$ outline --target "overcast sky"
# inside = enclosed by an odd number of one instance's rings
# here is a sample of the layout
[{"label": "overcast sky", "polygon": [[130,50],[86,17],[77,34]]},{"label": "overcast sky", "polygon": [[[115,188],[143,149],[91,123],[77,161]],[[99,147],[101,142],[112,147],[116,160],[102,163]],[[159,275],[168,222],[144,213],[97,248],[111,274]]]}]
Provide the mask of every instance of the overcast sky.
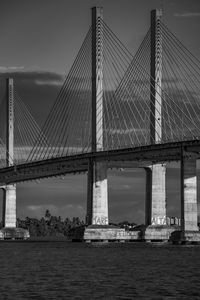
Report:
[{"label": "overcast sky", "polygon": [[[65,77],[76,56],[91,23],[91,14],[90,7],[95,6],[102,6],[104,10],[104,21],[134,55],[150,26],[150,10],[156,8],[162,8],[164,12],[163,19],[172,32],[200,59],[200,41],[199,37],[200,27],[200,0],[90,0],[0,0],[0,76],[1,84],[0,97],[3,97],[5,77],[12,76],[16,81],[16,87],[24,102],[30,106],[33,114],[40,125],[44,121]],[[86,175],[78,175],[74,176],[67,176],[63,179],[42,180],[38,183],[27,183],[19,184],[17,190],[17,201],[18,217],[30,216],[41,217],[47,208],[54,214],[64,217],[79,216],[84,219],[86,204],[86,192],[87,182]],[[109,212],[111,221],[128,220],[140,223],[144,220],[144,204],[145,174],[143,170],[129,170],[127,171],[109,171]],[[169,215],[178,215],[179,207],[179,170],[175,168],[168,168],[167,179],[167,185],[170,191],[167,196],[169,201],[168,209]]]}]

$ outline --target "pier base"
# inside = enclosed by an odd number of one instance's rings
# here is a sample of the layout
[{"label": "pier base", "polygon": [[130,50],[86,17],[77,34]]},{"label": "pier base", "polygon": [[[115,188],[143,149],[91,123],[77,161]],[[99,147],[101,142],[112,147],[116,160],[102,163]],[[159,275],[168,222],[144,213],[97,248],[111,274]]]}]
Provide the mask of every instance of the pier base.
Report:
[{"label": "pier base", "polygon": [[86,223],[89,225],[108,225],[109,221],[108,220],[108,198],[107,167],[105,164],[101,163],[95,163],[90,165],[90,167],[88,171],[88,189],[87,206],[87,210]]},{"label": "pier base", "polygon": [[19,239],[23,240],[29,238],[30,236],[29,231],[25,229],[16,227],[16,187],[15,183],[14,185],[9,184],[9,185],[2,186],[0,187],[3,191],[3,214],[2,218],[4,227],[0,229],[0,240],[14,240]]},{"label": "pier base", "polygon": [[84,240],[85,242],[110,241],[120,241],[118,242],[127,241],[137,241],[142,240],[142,236],[141,231],[127,231],[123,228],[119,228],[114,226],[106,226],[100,225],[98,226],[94,225],[90,225],[85,229],[84,236]]},{"label": "pier base", "polygon": [[190,158],[189,160],[183,151],[181,159],[181,230],[174,232],[171,236],[171,241],[174,243],[182,243],[180,244],[189,243],[200,243],[200,233],[198,225],[198,217],[197,194],[197,179],[196,158]]},{"label": "pier base", "polygon": [[3,189],[3,223],[6,228],[15,228],[16,226],[16,185],[6,185]]},{"label": "pier base", "polygon": [[144,236],[145,241],[150,242],[157,242],[155,241],[161,242],[165,242],[169,241],[171,236],[172,232],[177,231],[179,228],[166,225],[151,225],[146,228]]},{"label": "pier base", "polygon": [[200,231],[184,231],[178,230],[180,231],[175,231],[171,234],[170,241],[173,243],[177,244],[200,243]]},{"label": "pier base", "polygon": [[0,239],[5,240],[25,240],[29,238],[30,236],[29,231],[25,229],[21,228],[10,228],[6,227],[8,228],[2,228],[0,231]]}]

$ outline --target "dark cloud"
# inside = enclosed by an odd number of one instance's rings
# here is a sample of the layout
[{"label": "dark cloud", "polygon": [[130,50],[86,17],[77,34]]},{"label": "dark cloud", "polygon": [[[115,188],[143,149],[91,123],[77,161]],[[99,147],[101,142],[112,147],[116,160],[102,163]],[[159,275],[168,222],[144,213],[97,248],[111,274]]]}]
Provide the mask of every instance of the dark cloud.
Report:
[{"label": "dark cloud", "polygon": [[176,17],[191,18],[196,17],[200,17],[200,12],[185,12],[181,13],[175,13],[174,16]]},{"label": "dark cloud", "polygon": [[[40,80],[47,80],[51,81],[57,80],[62,82],[63,80],[63,74],[59,74],[54,72],[42,70],[30,70],[28,71],[22,68],[21,70],[20,67],[0,67],[0,77],[1,79],[10,78],[8,77],[13,78],[17,80],[29,81],[29,80],[33,81]],[[13,69],[16,69],[14,72]]]}]

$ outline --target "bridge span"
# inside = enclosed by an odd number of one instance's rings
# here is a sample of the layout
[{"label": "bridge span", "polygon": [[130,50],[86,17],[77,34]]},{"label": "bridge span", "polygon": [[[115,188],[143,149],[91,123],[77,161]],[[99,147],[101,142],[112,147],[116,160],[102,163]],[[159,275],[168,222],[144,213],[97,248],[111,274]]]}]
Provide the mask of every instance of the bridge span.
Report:
[{"label": "bridge span", "polygon": [[[199,91],[200,63],[174,36],[162,22],[162,11],[158,9],[151,12],[151,27],[134,57],[103,21],[103,9],[99,7],[92,7],[92,24],[78,54],[43,127],[37,136],[38,129],[37,125],[15,91],[13,80],[8,78],[7,97],[7,112],[5,146],[1,137],[0,142],[1,158],[0,181],[4,194],[3,214],[4,230],[16,228],[16,183],[72,173],[87,173],[88,185],[86,227],[84,237],[85,241],[100,240],[132,240],[190,242],[200,242],[200,232],[198,226],[197,180],[196,163],[200,156],[200,89]],[[145,168],[146,174],[145,231],[127,231],[109,226],[107,169],[120,167]],[[166,208],[166,162],[179,161],[181,173],[180,179],[181,191],[181,228],[168,227]],[[17,159],[18,152],[23,159]],[[21,138],[22,144],[18,144]]]},{"label": "bridge span", "polygon": [[181,162],[182,158],[193,159],[200,159],[200,140],[192,140],[190,141],[172,142],[164,144],[157,144],[132,148],[120,149],[109,151],[103,151],[92,153],[87,153],[70,156],[59,157],[38,161],[21,164],[0,169],[0,181],[2,185],[10,184],[37,179],[45,178],[73,173],[73,174],[85,172],[88,172],[89,166],[91,161],[98,163],[106,162],[107,168],[146,168],[157,163],[163,164],[167,162],[176,161]]}]

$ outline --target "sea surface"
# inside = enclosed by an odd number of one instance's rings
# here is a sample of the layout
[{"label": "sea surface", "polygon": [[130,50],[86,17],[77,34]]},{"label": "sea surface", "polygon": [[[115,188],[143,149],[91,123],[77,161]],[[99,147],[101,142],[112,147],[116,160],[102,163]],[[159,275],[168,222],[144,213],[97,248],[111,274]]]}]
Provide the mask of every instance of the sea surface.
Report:
[{"label": "sea surface", "polygon": [[94,243],[90,244],[82,243],[58,242],[6,242],[2,241],[0,244],[0,299],[107,299],[200,299],[200,246],[196,245],[182,245],[178,246],[172,245],[137,243]]}]

